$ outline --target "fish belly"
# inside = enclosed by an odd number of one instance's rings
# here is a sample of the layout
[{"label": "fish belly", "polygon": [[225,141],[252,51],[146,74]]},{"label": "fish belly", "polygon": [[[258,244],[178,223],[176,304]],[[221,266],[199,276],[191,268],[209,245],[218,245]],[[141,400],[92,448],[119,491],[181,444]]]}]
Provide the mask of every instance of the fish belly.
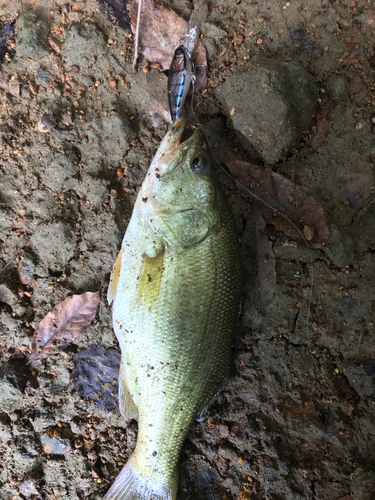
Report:
[{"label": "fish belly", "polygon": [[[150,242],[154,242],[155,234],[134,215],[129,227],[131,245],[126,249],[128,238],[125,234],[123,249],[124,255],[113,310],[113,324],[122,352],[121,370],[124,384],[139,412],[139,431],[136,449],[130,461],[133,467],[143,476],[164,485],[174,499],[177,486],[177,469],[180,452],[190,424],[197,413],[217,391],[227,373],[231,349],[233,329],[236,319],[238,302],[239,270],[238,241],[232,216],[228,211],[219,230],[197,245],[178,252],[167,244],[155,257],[150,257],[144,252]],[[121,498],[115,495],[106,498]],[[142,499],[148,496],[133,496]],[[161,494],[160,499],[169,498]]]}]

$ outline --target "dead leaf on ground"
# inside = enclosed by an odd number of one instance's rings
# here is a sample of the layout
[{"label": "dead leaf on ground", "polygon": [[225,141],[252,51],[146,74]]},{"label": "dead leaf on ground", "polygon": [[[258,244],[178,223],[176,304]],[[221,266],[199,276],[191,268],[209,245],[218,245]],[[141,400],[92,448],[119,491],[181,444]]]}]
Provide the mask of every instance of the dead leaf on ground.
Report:
[{"label": "dead leaf on ground", "polygon": [[290,408],[284,408],[284,414],[289,417],[296,418],[302,418],[312,414],[314,411],[314,403],[311,401],[306,401],[301,404],[297,406]]},{"label": "dead leaf on ground", "polygon": [[[173,11],[161,5],[155,5],[152,0],[143,0],[141,17],[139,31],[139,45],[141,52],[146,59],[152,63],[159,63],[163,70],[168,70],[170,66],[175,49],[181,44],[181,40],[186,31],[188,23]],[[192,60],[195,65],[199,65],[207,66],[207,57],[205,48],[201,41],[198,39],[192,56]],[[127,5],[131,21],[131,26],[133,33],[135,33],[137,17],[138,2],[132,1]],[[207,72],[198,71],[196,76],[195,89],[197,91],[204,89],[207,85]]]},{"label": "dead leaf on ground", "polygon": [[29,361],[41,360],[57,353],[74,341],[88,326],[95,317],[99,306],[100,300],[99,292],[87,292],[81,295],[73,295],[55,306],[42,320],[35,331],[32,341],[32,354]]},{"label": "dead leaf on ground", "polygon": [[98,0],[99,5],[99,9],[108,19],[111,23],[125,30],[130,30],[130,22],[128,10],[127,10],[125,1],[121,0]]},{"label": "dead leaf on ground", "polygon": [[268,168],[250,164],[239,160],[231,160],[226,163],[234,178],[293,222],[294,226],[281,215],[274,213],[274,217],[271,222],[277,230],[285,232],[289,236],[301,243],[307,243],[310,248],[323,248],[329,245],[330,238],[326,214],[318,202],[304,191],[296,184]]}]

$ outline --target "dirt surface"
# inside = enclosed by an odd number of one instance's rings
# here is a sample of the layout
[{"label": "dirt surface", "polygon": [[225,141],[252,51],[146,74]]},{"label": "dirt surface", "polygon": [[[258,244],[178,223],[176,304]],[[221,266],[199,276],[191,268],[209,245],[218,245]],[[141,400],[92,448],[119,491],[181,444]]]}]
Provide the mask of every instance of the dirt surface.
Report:
[{"label": "dirt surface", "polygon": [[[233,127],[231,106],[218,100],[216,91],[228,77],[235,78],[256,55],[302,66],[311,76],[319,94],[308,129],[281,152],[272,169],[295,182],[322,204],[330,225],[330,248],[310,250],[271,226],[272,211],[250,197],[219,171],[238,223],[242,244],[244,291],[230,379],[199,422],[193,424],[183,450],[180,465],[179,500],[290,499],[375,500],[375,261],[375,99],[374,6],[367,0],[215,1],[210,2],[202,39],[208,53],[209,85],[196,99],[195,112],[206,129],[218,160],[228,158],[262,162],[262,155],[239,139]],[[115,406],[99,404],[89,391],[82,396],[70,378],[75,364],[89,356],[79,353],[90,346],[90,355],[119,348],[111,327],[110,311],[105,296],[109,275],[130,217],[137,190],[168,124],[166,76],[141,57],[137,73],[130,68],[134,52],[132,33],[113,26],[100,11],[95,1],[37,0],[11,0],[1,5],[2,39],[9,37],[7,51],[0,50],[0,209],[0,343],[0,499],[101,499],[136,445],[137,422],[124,422]],[[103,298],[95,321],[67,350],[46,360],[28,364],[33,331],[49,310],[69,295],[100,289]],[[193,5],[184,0],[162,2],[188,20]],[[308,328],[311,272],[314,284]],[[242,99],[260,99],[256,88]],[[277,124],[271,120],[267,131],[271,136]]]}]

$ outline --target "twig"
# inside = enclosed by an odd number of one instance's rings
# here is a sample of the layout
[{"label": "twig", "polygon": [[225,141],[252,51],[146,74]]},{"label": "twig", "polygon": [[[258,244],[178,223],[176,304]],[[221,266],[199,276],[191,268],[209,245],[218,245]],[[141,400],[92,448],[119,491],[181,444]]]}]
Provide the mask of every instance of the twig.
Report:
[{"label": "twig", "polygon": [[0,270],[0,274],[6,270],[10,265],[17,257],[17,255],[15,256],[1,269]]},{"label": "twig", "polygon": [[133,62],[133,67],[135,70],[136,66],[138,57],[138,49],[139,35],[140,21],[142,5],[142,0],[138,0],[138,4],[137,21],[136,25],[135,42],[135,50]]}]

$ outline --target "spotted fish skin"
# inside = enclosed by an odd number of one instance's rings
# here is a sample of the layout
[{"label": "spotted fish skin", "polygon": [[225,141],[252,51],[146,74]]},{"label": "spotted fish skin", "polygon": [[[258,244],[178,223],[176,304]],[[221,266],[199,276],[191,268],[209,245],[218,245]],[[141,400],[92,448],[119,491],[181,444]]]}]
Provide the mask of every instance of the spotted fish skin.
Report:
[{"label": "spotted fish skin", "polygon": [[106,499],[172,500],[176,499],[178,476],[178,461],[189,426],[197,414],[217,392],[227,375],[235,323],[237,319],[240,275],[239,242],[234,219],[214,172],[208,148],[200,131],[181,144],[181,137],[186,125],[185,121],[178,119],[163,141],[151,165],[136,202],[133,214],[124,238],[119,258],[112,275],[109,297],[113,302],[113,324],[122,352],[120,379],[120,408],[125,417],[139,415],[139,430],[136,449],[108,493]]}]

